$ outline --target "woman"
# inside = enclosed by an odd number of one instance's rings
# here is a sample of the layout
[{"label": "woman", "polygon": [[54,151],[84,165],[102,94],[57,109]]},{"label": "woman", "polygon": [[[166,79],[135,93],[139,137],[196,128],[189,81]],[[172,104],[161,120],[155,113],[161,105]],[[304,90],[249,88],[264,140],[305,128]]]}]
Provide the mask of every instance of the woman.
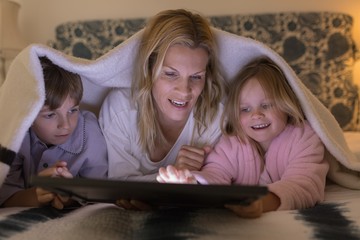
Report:
[{"label": "woman", "polygon": [[200,170],[205,156],[220,135],[220,118],[222,111],[221,100],[223,96],[223,80],[219,72],[216,51],[217,47],[208,22],[204,17],[185,10],[166,10],[153,17],[148,23],[144,30],[137,55],[137,66],[131,89],[113,89],[105,99],[100,112],[99,120],[108,145],[109,167],[109,178],[115,178],[125,180],[148,181],[156,181],[156,176],[159,168],[171,164],[180,169]]}]

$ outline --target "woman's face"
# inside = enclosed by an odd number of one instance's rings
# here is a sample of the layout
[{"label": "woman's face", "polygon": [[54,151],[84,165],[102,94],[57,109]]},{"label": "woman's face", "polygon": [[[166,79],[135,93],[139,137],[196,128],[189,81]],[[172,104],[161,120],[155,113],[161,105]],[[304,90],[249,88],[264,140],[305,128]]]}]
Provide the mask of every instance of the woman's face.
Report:
[{"label": "woman's face", "polygon": [[208,53],[202,48],[197,48],[193,49],[182,45],[173,45],[167,51],[162,68],[161,67],[159,77],[155,80],[152,90],[152,94],[155,101],[155,105],[159,115],[160,124],[185,124],[188,118],[188,117],[196,103],[199,96],[204,88],[206,79],[206,69],[208,61]]}]

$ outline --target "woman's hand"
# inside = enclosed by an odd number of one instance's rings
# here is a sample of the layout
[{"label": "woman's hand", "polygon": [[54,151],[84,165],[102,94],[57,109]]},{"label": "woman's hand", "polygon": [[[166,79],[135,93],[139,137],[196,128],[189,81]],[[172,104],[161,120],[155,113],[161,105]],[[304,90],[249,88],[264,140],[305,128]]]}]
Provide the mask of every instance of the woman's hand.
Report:
[{"label": "woman's hand", "polygon": [[195,171],[200,170],[204,162],[206,155],[210,152],[212,148],[210,146],[206,146],[202,148],[195,147],[187,145],[183,145],[180,150],[179,152],[175,163],[175,167],[178,169],[187,169],[191,171]]},{"label": "woman's hand", "polygon": [[195,178],[188,169],[178,169],[171,165],[170,165],[165,168],[161,167],[159,170],[159,173],[156,178],[158,182],[163,183],[173,183],[192,184],[197,184],[197,180]]}]

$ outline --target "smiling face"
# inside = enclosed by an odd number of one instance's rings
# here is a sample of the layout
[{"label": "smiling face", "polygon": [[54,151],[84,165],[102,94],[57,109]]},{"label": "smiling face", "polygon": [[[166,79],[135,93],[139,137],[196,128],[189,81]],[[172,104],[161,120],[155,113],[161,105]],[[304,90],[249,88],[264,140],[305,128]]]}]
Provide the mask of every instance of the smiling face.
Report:
[{"label": "smiling face", "polygon": [[197,48],[193,49],[182,45],[177,44],[170,47],[166,53],[163,65],[160,71],[160,75],[154,82],[152,93],[159,118],[160,124],[176,124],[185,125],[189,115],[196,103],[198,98],[203,90],[205,85],[206,73],[206,69],[208,61],[208,53],[202,48]]},{"label": "smiling face", "polygon": [[274,107],[274,102],[267,97],[262,87],[256,77],[249,78],[240,92],[240,123],[242,128],[248,136],[260,144],[264,151],[266,151],[274,138],[278,136],[286,127],[288,117],[285,113]]},{"label": "smiling face", "polygon": [[68,96],[60,107],[54,110],[50,110],[48,106],[43,106],[35,120],[31,128],[36,134],[40,140],[46,144],[57,145],[65,143],[69,138],[75,129],[77,125],[79,114],[79,107],[74,99],[73,99]]}]

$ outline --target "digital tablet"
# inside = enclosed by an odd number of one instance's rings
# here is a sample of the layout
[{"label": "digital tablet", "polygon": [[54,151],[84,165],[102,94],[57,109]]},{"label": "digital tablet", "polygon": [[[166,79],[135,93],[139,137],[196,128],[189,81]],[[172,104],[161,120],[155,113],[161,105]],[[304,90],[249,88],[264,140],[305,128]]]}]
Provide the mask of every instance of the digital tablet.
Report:
[{"label": "digital tablet", "polygon": [[142,182],[124,181],[104,179],[101,180],[97,179],[73,178],[74,179],[33,176],[31,179],[31,184],[57,193],[63,195],[67,195],[83,204],[100,202],[109,203],[114,203],[118,199],[133,199],[141,201],[154,206],[175,207],[222,207],[226,204],[239,204],[246,205],[266,194],[268,190],[266,186],[232,185],[213,185],[177,184],[150,182]]}]

